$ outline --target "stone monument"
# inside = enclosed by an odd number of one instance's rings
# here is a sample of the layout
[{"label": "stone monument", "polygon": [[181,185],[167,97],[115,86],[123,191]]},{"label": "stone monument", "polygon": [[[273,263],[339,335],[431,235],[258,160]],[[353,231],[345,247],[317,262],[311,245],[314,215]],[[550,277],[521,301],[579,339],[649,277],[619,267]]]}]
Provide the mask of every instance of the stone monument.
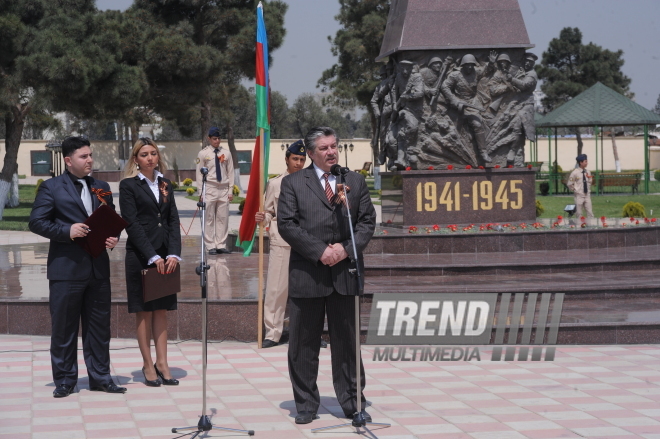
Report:
[{"label": "stone monument", "polygon": [[537,56],[527,50],[532,49],[517,0],[392,0],[387,25],[378,60],[385,62],[380,72],[381,80],[373,94],[371,105],[378,122],[377,132],[372,142],[380,147],[378,161],[390,170],[382,175],[383,222],[389,225],[418,225],[444,223],[531,221],[535,219],[535,171],[525,167],[524,150],[526,139],[533,140],[535,135],[533,93],[538,80],[534,67]]},{"label": "stone monument", "polygon": [[371,103],[379,124],[375,140],[379,146],[379,162],[392,171],[410,169],[445,169],[449,165],[456,167],[523,167],[525,138],[534,140],[534,110],[532,94],[538,80],[534,67],[537,56],[525,51],[531,47],[517,0],[393,0],[378,61],[388,59],[381,71],[382,80],[375,90]]}]

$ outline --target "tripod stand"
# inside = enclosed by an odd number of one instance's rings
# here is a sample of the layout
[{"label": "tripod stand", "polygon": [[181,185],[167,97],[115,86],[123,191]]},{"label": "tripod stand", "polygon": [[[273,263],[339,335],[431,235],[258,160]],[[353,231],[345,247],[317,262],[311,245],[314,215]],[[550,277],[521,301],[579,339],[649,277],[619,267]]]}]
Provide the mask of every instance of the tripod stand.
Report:
[{"label": "tripod stand", "polygon": [[204,240],[205,230],[205,204],[206,185],[208,169],[204,167],[199,170],[203,174],[202,192],[202,196],[200,200],[197,204],[201,211],[200,219],[201,223],[201,260],[200,265],[196,268],[196,272],[200,277],[200,281],[202,304],[202,385],[203,392],[202,399],[202,414],[197,426],[193,426],[177,428],[172,428],[172,433],[178,433],[184,431],[190,431],[190,433],[185,433],[179,437],[192,434],[191,439],[195,438],[201,434],[213,430],[218,430],[242,433],[245,433],[250,436],[254,435],[254,430],[242,430],[213,426],[210,419],[206,414],[206,398],[207,350],[207,271],[211,268],[206,263],[206,252]]},{"label": "tripod stand", "polygon": [[361,330],[360,321],[360,297],[364,291],[364,279],[355,242],[354,230],[350,210],[350,205],[348,201],[347,187],[344,180],[344,175],[349,172],[349,168],[343,168],[339,165],[333,165],[330,172],[337,177],[337,185],[344,184],[344,199],[347,212],[348,221],[356,267],[355,271],[357,278],[359,289],[358,293],[355,297],[355,313],[356,357],[356,400],[356,411],[351,422],[332,426],[316,428],[310,431],[317,432],[351,426],[356,428],[358,433],[361,427],[368,431],[367,424],[384,427],[389,427],[392,425],[385,423],[381,423],[367,422],[362,413],[362,396],[360,366],[361,364],[361,347],[360,334]]}]

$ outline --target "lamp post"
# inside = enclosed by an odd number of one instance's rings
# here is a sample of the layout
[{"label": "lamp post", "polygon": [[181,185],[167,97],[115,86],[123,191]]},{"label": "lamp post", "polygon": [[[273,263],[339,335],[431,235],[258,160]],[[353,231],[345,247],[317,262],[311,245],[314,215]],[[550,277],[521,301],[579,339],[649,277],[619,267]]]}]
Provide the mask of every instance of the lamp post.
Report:
[{"label": "lamp post", "polygon": [[340,153],[343,151],[345,156],[345,166],[348,167],[347,160],[347,155],[349,148],[352,153],[354,146],[352,143],[350,145],[344,144],[343,145],[339,144],[338,149]]},{"label": "lamp post", "polygon": [[60,175],[62,171],[61,160],[61,154],[62,150],[61,147],[61,143],[57,142],[50,142],[44,147],[53,153],[51,175],[54,177]]}]

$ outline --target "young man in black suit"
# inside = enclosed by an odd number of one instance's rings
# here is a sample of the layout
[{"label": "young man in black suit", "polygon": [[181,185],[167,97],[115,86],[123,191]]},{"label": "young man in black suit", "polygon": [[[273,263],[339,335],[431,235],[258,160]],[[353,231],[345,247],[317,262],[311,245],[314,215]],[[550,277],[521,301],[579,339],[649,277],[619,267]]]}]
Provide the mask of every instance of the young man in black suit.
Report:
[{"label": "young man in black suit", "polygon": [[[345,415],[352,418],[356,412],[357,383],[355,378],[356,358],[355,296],[360,293],[357,277],[349,270],[355,267],[355,259],[345,207],[336,201],[336,177],[329,170],[338,160],[338,138],[330,127],[315,127],[305,135],[305,147],[313,165],[283,178],[278,206],[278,228],[281,236],[291,247],[289,268],[290,334],[288,357],[289,369],[297,411],[296,424],[306,424],[316,419],[320,400],[317,384],[320,346],[318,342],[322,332],[326,313],[332,353],[333,384],[338,401]],[[347,195],[355,234],[355,243],[361,265],[363,251],[374,234],[376,215],[365,180],[361,175],[349,171],[345,176],[345,183],[350,189]],[[364,369],[360,363],[362,389],[364,387]],[[371,417],[363,411],[365,418],[370,423]],[[362,408],[365,401],[362,395]]]},{"label": "young man in black suit", "polygon": [[[88,373],[90,390],[112,393],[124,393],[126,388],[115,385],[111,379],[109,358],[111,295],[109,257],[105,251],[95,259],[79,246],[73,239],[86,236],[89,231],[84,222],[101,203],[94,190],[110,191],[109,184],[90,177],[93,161],[89,140],[79,137],[69,137],[62,142],[62,153],[67,169],[63,174],[45,181],[40,185],[30,217],[29,227],[32,232],[50,239],[50,245],[47,264],[50,294],[49,299],[52,324],[50,352],[55,389],[53,395],[57,398],[65,397],[74,391],[78,378],[77,351],[78,321],[82,321],[83,353]],[[118,238],[107,238],[106,248],[115,248]],[[114,206],[111,193],[103,199],[110,207]]]}]

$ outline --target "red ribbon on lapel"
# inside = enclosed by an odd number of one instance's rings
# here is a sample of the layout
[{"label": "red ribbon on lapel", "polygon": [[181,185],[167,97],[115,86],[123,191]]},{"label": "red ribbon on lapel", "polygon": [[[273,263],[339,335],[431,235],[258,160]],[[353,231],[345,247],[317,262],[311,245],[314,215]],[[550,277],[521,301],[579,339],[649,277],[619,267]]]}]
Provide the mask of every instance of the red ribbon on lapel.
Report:
[{"label": "red ribbon on lapel", "polygon": [[111,191],[104,191],[103,189],[99,188],[91,188],[91,190],[97,197],[100,202],[100,203],[105,205],[107,204],[105,200],[102,198],[113,194],[112,193]]}]

